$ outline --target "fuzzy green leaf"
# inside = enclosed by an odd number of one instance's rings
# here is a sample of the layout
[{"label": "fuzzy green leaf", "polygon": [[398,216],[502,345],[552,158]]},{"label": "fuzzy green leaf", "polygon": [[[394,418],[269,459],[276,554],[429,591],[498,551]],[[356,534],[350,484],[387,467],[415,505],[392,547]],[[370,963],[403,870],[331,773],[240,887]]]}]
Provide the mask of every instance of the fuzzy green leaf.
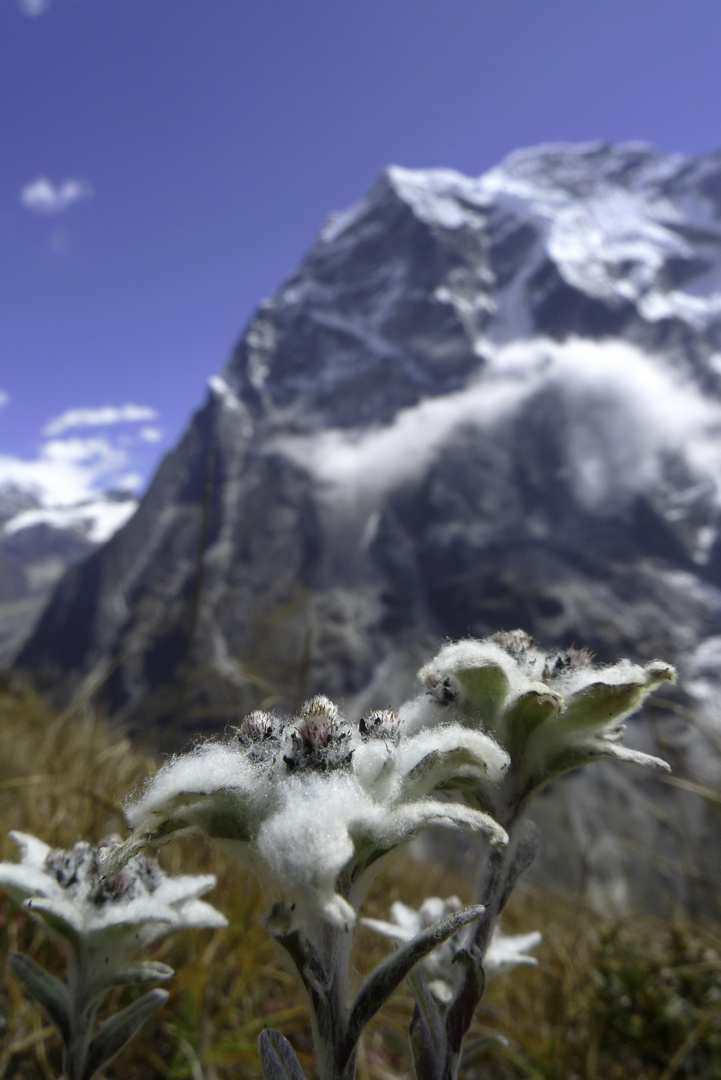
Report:
[{"label": "fuzzy green leaf", "polygon": [[457,677],[467,694],[483,726],[487,729],[491,726],[503,707],[508,695],[510,687],[508,678],[502,667],[491,662],[482,666],[458,671]]},{"label": "fuzzy green leaf", "polygon": [[266,1028],[262,1031],[258,1040],[258,1050],[262,1065],[264,1080],[306,1080],[302,1068],[292,1047],[282,1034],[275,1030]]},{"label": "fuzzy green leaf", "polygon": [[661,683],[675,681],[675,672],[673,668],[659,662],[655,662],[645,669],[646,680],[643,684],[633,681],[612,684],[601,681],[588,685],[566,699],[566,707],[560,720],[565,726],[575,728],[607,728],[627,717],[637,710],[648,695]]},{"label": "fuzzy green leaf", "polygon": [[63,1040],[67,1044],[70,1034],[70,1021],[68,992],[65,984],[47,972],[36,962],[23,953],[11,953],[8,959],[9,965],[27,997],[35,1003],[39,1005],[59,1031]]},{"label": "fuzzy green leaf", "polygon": [[449,1055],[444,1019],[437,1003],[418,972],[410,972],[409,979],[415,999],[415,1007],[409,1030],[410,1043],[415,1073],[417,1080],[442,1080],[444,1073],[444,1067]]},{"label": "fuzzy green leaf", "polygon": [[504,717],[504,731],[501,740],[513,759],[524,747],[530,735],[548,719],[558,715],[563,708],[563,698],[558,694],[540,686],[529,690],[517,698],[509,707]]},{"label": "fuzzy green leaf", "polygon": [[121,1050],[137,1032],[142,1025],[156,1010],[164,1005],[169,996],[168,991],[153,989],[118,1013],[105,1020],[99,1027],[89,1046],[83,1080],[89,1080]]},{"label": "fuzzy green leaf", "polygon": [[472,1020],[473,1015],[485,989],[485,974],[478,950],[473,947],[469,950],[459,950],[453,961],[462,964],[466,970],[466,977],[460,990],[450,1005],[446,1017],[446,1030],[450,1050],[458,1056],[461,1052],[463,1040]]},{"label": "fuzzy green leaf", "polygon": [[175,973],[173,968],[160,962],[148,961],[139,961],[120,968],[115,968],[95,981],[94,990],[105,990],[115,986],[138,984],[159,980],[166,980],[172,977]]},{"label": "fuzzy green leaf", "polygon": [[526,819],[520,827],[513,852],[510,858],[505,880],[501,894],[498,910],[502,911],[510,895],[522,874],[530,867],[539,851],[540,845],[540,832],[532,821]]}]

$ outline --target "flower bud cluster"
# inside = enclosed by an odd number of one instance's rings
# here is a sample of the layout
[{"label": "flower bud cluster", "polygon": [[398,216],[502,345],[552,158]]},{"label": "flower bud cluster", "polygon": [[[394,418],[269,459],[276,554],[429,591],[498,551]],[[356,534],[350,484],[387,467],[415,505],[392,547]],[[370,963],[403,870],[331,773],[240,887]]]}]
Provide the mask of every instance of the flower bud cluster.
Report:
[{"label": "flower bud cluster", "polygon": [[67,895],[101,906],[107,903],[124,902],[154,893],[159,886],[164,876],[157,861],[145,855],[136,855],[115,875],[104,877],[101,871],[99,850],[120,844],[120,840],[109,839],[101,842],[96,849],[87,842],[78,842],[70,850],[52,849],[47,854],[44,865]]}]

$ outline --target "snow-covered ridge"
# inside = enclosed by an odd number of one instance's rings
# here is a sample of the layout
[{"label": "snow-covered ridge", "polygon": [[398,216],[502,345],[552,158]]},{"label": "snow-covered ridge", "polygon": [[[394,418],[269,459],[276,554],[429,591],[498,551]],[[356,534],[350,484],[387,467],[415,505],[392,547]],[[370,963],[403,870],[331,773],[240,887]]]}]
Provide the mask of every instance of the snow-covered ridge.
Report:
[{"label": "snow-covered ridge", "polygon": [[[413,170],[391,165],[371,191],[344,213],[331,216],[320,235],[321,244],[337,246],[339,252],[378,227],[379,206],[390,190],[427,227],[450,231],[465,229],[478,233],[494,228],[490,218],[506,211],[517,223],[525,220],[540,237],[538,256],[552,261],[567,284],[595,299],[636,305],[643,318],[651,322],[674,316],[699,329],[721,316],[721,194],[717,200],[709,192],[717,182],[721,193],[721,154],[695,159],[678,154],[662,155],[643,143],[627,143],[612,147],[600,142],[579,145],[550,144],[514,153],[496,167],[475,179],[449,169]],[[677,287],[667,267],[686,262],[688,270]]]},{"label": "snow-covered ridge", "polygon": [[26,529],[41,525],[46,525],[55,529],[73,531],[94,544],[104,543],[128,521],[137,508],[138,501],[130,497],[119,499],[102,496],[88,502],[69,506],[51,506],[24,510],[5,522],[2,531],[7,535],[12,535]]}]

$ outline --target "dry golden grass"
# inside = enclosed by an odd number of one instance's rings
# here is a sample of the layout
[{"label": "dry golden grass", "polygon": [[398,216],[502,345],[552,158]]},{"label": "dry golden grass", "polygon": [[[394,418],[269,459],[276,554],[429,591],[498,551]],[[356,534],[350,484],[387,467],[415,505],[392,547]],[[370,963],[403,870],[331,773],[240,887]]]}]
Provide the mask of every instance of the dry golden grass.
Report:
[{"label": "dry golden grass", "polygon": [[[491,981],[471,1034],[464,1076],[488,1080],[721,1080],[721,963],[717,927],[639,918],[609,925],[563,901],[525,889],[514,896],[504,919],[507,932],[542,929],[545,941],[537,951],[540,964]],[[242,1080],[260,1075],[255,1042],[264,1024],[278,1028],[291,1040],[309,1076],[314,1073],[305,1007],[296,977],[283,966],[259,920],[264,904],[255,885],[237,865],[224,861],[199,842],[183,841],[164,848],[160,859],[168,873],[213,871],[219,886],[208,898],[230,918],[227,930],[172,934],[155,948],[154,957],[176,967],[169,1003],[107,1070],[108,1080]],[[17,827],[61,846],[123,830],[120,799],[158,764],[153,757],[89,715],[57,716],[35,697],[0,688],[0,858],[16,857],[6,831]],[[0,1079],[49,1080],[58,1075],[59,1049],[55,1034],[35,1008],[25,1003],[13,978],[6,971],[0,1001]],[[405,1038],[413,1001],[406,986],[399,989],[364,1035],[358,1080],[402,1080],[413,1075]],[[394,898],[417,903],[424,895],[457,893],[471,901],[470,887],[441,870],[400,856],[389,862],[369,899],[368,912],[383,916]],[[60,972],[58,950],[31,921],[0,896],[0,946],[3,952],[22,949]],[[359,932],[358,962],[365,970],[382,957],[388,944],[364,928]],[[507,1047],[481,1041],[494,1033],[507,1037]],[[108,1007],[128,998],[125,990]]]}]

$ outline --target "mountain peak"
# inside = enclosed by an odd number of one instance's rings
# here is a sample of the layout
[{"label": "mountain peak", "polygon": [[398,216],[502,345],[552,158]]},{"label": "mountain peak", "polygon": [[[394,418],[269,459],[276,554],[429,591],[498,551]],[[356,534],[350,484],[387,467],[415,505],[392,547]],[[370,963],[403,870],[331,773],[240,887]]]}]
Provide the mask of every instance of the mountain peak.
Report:
[{"label": "mountain peak", "polygon": [[[182,741],[200,717],[213,730],[269,698],[288,709],[318,691],[345,700],[351,714],[407,697],[414,671],[439,642],[521,625],[550,647],[587,643],[602,659],[663,657],[689,673],[688,704],[711,726],[721,685],[704,658],[717,655],[721,623],[721,157],[663,156],[644,144],[549,145],[518,153],[479,178],[447,170],[388,169],[359,203],[329,221],[295,272],[259,308],[179,444],[164,461],[136,513],[105,547],[68,572],[19,656],[19,667],[64,700],[89,682],[102,687],[102,706],[120,722],[155,722],[165,743]],[[706,744],[675,739],[677,755],[705,766]],[[606,825],[605,812],[583,818],[588,846]],[[637,799],[631,782],[617,793],[623,807]]]}]

